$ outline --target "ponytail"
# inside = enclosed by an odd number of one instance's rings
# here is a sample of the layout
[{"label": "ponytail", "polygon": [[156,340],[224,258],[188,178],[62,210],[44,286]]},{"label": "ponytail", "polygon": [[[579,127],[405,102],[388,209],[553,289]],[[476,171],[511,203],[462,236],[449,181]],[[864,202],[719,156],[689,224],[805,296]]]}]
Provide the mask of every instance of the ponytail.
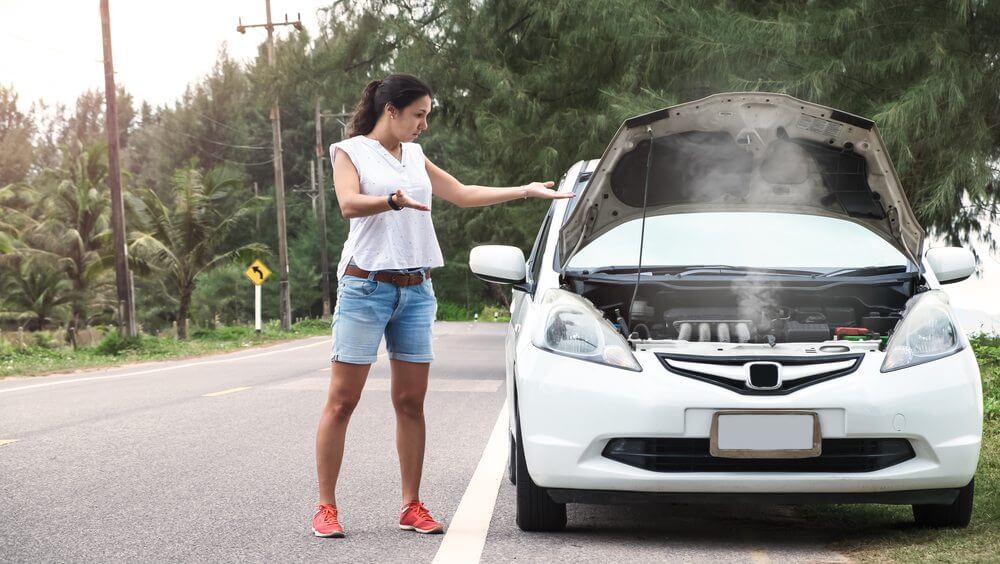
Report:
[{"label": "ponytail", "polygon": [[424,96],[432,96],[431,88],[419,79],[411,75],[405,74],[391,74],[383,80],[373,80],[365,86],[360,100],[357,104],[347,127],[347,137],[353,137],[359,135],[365,135],[371,132],[384,111],[385,105],[389,103],[396,108],[402,110],[415,100]]},{"label": "ponytail", "polygon": [[347,132],[347,137],[353,137],[357,135],[364,135],[371,132],[381,112],[376,110],[375,103],[376,93],[379,87],[383,84],[383,80],[373,80],[367,84],[363,91],[362,96],[356,107],[348,125]]}]

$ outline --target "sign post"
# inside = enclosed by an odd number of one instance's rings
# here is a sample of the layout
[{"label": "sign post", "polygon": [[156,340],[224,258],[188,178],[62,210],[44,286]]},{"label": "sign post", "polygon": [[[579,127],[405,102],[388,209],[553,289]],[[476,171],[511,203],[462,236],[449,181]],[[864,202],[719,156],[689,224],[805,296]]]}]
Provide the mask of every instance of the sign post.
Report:
[{"label": "sign post", "polygon": [[270,276],[271,272],[263,262],[259,260],[255,260],[244,272],[245,276],[254,284],[255,320],[255,329],[258,336],[262,329],[262,317],[261,313],[262,293],[262,286],[266,279]]},{"label": "sign post", "polygon": [[261,332],[262,326],[261,310],[262,290],[262,285],[254,285],[255,301],[255,329],[258,336]]}]

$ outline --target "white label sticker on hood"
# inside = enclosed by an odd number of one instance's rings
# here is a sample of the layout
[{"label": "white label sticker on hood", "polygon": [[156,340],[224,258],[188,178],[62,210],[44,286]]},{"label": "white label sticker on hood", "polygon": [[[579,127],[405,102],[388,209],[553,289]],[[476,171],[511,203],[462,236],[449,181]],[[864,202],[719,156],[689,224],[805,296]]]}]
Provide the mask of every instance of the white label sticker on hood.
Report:
[{"label": "white label sticker on hood", "polygon": [[797,124],[798,128],[834,138],[838,135],[841,128],[840,123],[824,119],[806,114],[802,114]]}]

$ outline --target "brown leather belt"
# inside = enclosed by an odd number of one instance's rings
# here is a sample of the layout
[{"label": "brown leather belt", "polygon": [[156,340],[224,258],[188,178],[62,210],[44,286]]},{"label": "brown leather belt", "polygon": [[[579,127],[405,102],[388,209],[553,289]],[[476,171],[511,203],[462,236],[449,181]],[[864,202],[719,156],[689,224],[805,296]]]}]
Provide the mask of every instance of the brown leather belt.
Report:
[{"label": "brown leather belt", "polygon": [[[422,272],[408,273],[402,273],[386,271],[377,271],[372,279],[381,282],[388,282],[398,286],[407,286],[420,284],[426,279],[430,279],[430,270]],[[352,265],[348,265],[345,270],[345,274],[362,278],[368,278],[371,273]]]}]

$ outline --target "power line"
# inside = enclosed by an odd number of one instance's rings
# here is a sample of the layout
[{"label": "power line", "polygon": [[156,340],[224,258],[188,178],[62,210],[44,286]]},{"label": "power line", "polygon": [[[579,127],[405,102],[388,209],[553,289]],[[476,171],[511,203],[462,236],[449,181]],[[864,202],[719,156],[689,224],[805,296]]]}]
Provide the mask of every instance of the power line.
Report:
[{"label": "power line", "polygon": [[245,133],[239,130],[234,127],[227,124],[219,121],[207,115],[192,108],[189,109],[193,112],[206,119],[216,124],[231,130],[238,133]]},{"label": "power line", "polygon": [[238,149],[261,150],[270,150],[272,147],[262,146],[239,145],[222,142],[207,138],[202,137],[177,130],[173,130],[162,125],[161,123],[157,125],[167,132],[184,136],[200,141],[203,141],[225,147]]},{"label": "power line", "polygon": [[219,156],[204,149],[196,146],[196,149],[203,154],[217,160],[233,164],[247,166],[256,166],[273,163],[273,158],[262,161],[252,162],[238,161]]}]

